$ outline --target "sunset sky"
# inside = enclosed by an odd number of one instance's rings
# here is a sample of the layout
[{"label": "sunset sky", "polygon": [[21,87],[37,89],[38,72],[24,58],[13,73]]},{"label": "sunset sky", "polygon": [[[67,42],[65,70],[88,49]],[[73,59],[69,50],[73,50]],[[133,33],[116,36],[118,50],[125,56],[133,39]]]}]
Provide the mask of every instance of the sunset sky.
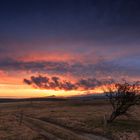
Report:
[{"label": "sunset sky", "polygon": [[[129,81],[135,81],[140,79],[140,4],[139,0],[1,0],[0,3],[0,97],[16,97],[20,98],[25,97],[53,96],[51,95],[62,96],[67,96],[92,93],[101,93],[100,89],[98,88],[99,84],[97,84],[100,80],[107,79],[119,80],[123,78]],[[50,81],[50,85],[45,88],[35,87],[30,83],[33,79],[42,83],[42,77],[47,77]],[[57,77],[60,82],[58,87],[56,81],[51,78]],[[24,82],[25,79],[29,81]]]}]

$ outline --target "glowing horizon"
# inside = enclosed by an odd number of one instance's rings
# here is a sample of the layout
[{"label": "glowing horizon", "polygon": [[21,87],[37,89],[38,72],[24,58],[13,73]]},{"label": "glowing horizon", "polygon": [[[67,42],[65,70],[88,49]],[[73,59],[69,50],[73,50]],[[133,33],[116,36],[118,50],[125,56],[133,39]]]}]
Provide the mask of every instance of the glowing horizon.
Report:
[{"label": "glowing horizon", "polygon": [[[89,94],[88,95],[96,93],[96,94],[98,93],[102,93],[102,90],[97,88],[94,89],[96,90],[89,90],[88,93],[85,91],[80,91],[74,90],[70,91],[60,90],[50,90],[40,89],[36,89],[32,87],[28,86],[24,84],[17,84],[19,85],[11,84],[0,84],[0,97],[3,98],[23,98],[40,97],[47,97],[51,96],[62,97],[69,97],[77,95],[85,95]],[[5,93],[4,95],[2,94]]]}]

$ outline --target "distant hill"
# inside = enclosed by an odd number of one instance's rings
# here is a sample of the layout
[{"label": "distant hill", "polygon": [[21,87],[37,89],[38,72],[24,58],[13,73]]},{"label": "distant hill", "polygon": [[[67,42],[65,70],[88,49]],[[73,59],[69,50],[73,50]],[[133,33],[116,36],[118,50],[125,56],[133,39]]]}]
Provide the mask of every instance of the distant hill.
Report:
[{"label": "distant hill", "polygon": [[18,102],[31,101],[63,101],[67,99],[61,98],[50,97],[46,97],[44,98],[30,98],[18,99],[4,98],[0,98],[0,103],[13,102]]},{"label": "distant hill", "polygon": [[106,94],[89,94],[85,95],[79,95],[71,97],[69,98],[72,99],[80,99],[87,100],[100,99],[104,99],[108,98],[104,95]]},{"label": "distant hill", "polygon": [[18,98],[19,99],[15,98],[0,98],[0,103],[13,102],[17,102],[32,101],[59,101],[74,100],[86,100],[101,99],[106,99],[106,96],[103,94],[87,94],[85,95],[78,95],[71,97],[64,98],[62,97],[57,97],[53,95],[54,96],[44,97],[30,98],[26,98],[20,99]]}]

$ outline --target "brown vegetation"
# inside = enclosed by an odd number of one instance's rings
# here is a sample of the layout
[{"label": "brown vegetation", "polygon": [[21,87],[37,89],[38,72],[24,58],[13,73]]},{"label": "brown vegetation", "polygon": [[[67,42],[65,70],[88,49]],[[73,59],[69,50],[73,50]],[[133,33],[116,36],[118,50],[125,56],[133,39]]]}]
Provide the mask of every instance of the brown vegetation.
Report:
[{"label": "brown vegetation", "polygon": [[[111,125],[104,127],[103,122],[103,117],[105,114],[109,116],[111,108],[107,100],[96,99],[88,101],[68,100],[70,101],[50,101],[40,102],[34,101],[30,107],[30,102],[8,103],[4,103],[0,105],[1,114],[0,119],[1,120],[0,125],[2,127],[0,130],[0,139],[9,140],[7,139],[14,140],[30,140],[47,139],[40,133],[38,129],[34,127],[34,128],[25,122],[25,116],[39,120],[43,121],[45,123],[50,123],[58,126],[69,130],[65,132],[71,131],[75,133],[88,133],[94,135],[99,135],[105,137],[109,139],[113,139],[117,140],[118,139],[129,140],[133,139],[133,137],[137,140],[139,139],[140,131],[140,111],[138,105],[133,108],[131,112],[132,118],[128,118],[125,116],[121,116],[116,119]],[[20,126],[19,123],[20,119],[15,115],[19,114],[22,109],[24,113],[23,118],[23,122]],[[46,128],[45,132],[50,131],[49,127]],[[53,132],[53,134],[59,136],[59,134],[55,134],[58,132]]]}]

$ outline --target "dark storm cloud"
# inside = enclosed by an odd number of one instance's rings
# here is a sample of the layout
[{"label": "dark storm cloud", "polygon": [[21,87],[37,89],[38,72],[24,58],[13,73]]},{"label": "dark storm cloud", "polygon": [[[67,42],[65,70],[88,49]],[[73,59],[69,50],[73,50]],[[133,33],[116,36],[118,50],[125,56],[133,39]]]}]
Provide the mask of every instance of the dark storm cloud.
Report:
[{"label": "dark storm cloud", "polygon": [[101,81],[96,80],[98,79],[92,78],[88,78],[90,79],[80,79],[77,84],[77,86],[82,88],[86,90],[91,89],[92,89],[97,86],[101,85]]},{"label": "dark storm cloud", "polygon": [[29,62],[19,61],[11,59],[4,59],[0,61],[0,69],[2,69],[8,71],[15,71],[22,70],[26,71],[39,72],[44,72],[51,71],[61,73],[65,73],[67,70],[69,66],[67,63],[63,62],[57,62],[41,61],[37,62],[31,61]]},{"label": "dark storm cloud", "polygon": [[[70,74],[74,76],[82,76],[87,77],[91,75],[97,76],[100,75],[110,75],[116,73],[116,74],[119,73],[119,75],[122,71],[121,67],[120,67],[112,62],[106,62],[102,61],[96,64],[89,63],[91,64],[85,63],[80,63],[72,62],[74,63],[66,62],[62,62],[44,61],[31,61],[27,62],[23,61],[19,61],[11,59],[4,59],[0,61],[0,69],[6,71],[18,71],[33,72],[42,73],[60,74],[64,75],[66,74]],[[56,81],[58,80],[56,79],[55,79]]]},{"label": "dark storm cloud", "polygon": [[51,77],[51,78],[44,76],[38,75],[40,76],[31,76],[31,78],[29,79],[24,79],[24,83],[25,83],[34,87],[35,88],[45,89],[62,90],[70,91],[71,90],[89,90],[93,89],[98,86],[102,85],[104,82],[106,83],[109,81],[100,81],[94,78],[86,79],[81,79],[76,82],[73,82],[60,79],[62,78],[56,77]]},{"label": "dark storm cloud", "polygon": [[[51,74],[55,75],[56,74],[65,76],[66,74],[70,74],[70,75],[78,78],[83,77],[92,77],[90,76],[99,77],[114,77],[118,78],[122,76],[138,76],[139,74],[140,69],[139,66],[139,62],[134,60],[134,62],[130,63],[131,61],[126,62],[122,60],[119,60],[123,63],[119,63],[114,61],[106,61],[102,60],[97,63],[93,64],[94,63],[84,63],[70,62],[66,62],[42,61],[20,61],[8,58],[6,59],[4,59],[0,60],[0,70],[3,70],[9,72],[23,71],[33,73],[38,73]],[[56,84],[58,79],[56,79],[54,78],[54,80]],[[84,81],[81,81],[81,84],[84,83]],[[90,84],[90,83],[91,82],[87,83]]]},{"label": "dark storm cloud", "polygon": [[[69,73],[78,77],[95,76],[111,76],[114,74],[117,78],[121,75],[135,76],[139,76],[140,67],[139,58],[133,59],[136,55],[139,56],[140,52],[140,46],[139,48],[140,40],[139,41],[140,33],[140,7],[139,9],[140,1],[138,0],[19,0],[4,0],[0,2],[0,20],[1,18],[0,27],[0,69],[10,72],[20,70],[33,72],[57,74],[64,74]],[[74,62],[72,63],[67,62],[45,61],[21,61],[16,59],[25,56],[32,56],[34,52],[38,53],[39,51],[45,53],[49,52],[53,53],[58,52],[69,54],[85,55],[85,59],[87,63],[82,63],[78,57],[74,57],[79,63]],[[94,54],[108,58],[108,60],[95,63],[88,63],[88,60],[94,59]],[[81,81],[85,86],[87,81]],[[122,62],[123,59],[128,62]],[[90,56],[86,55],[91,52]],[[57,79],[55,79],[55,83],[57,83]],[[11,57],[8,60],[7,57]],[[130,65],[131,61],[133,65]]]},{"label": "dark storm cloud", "polygon": [[77,86],[69,81],[62,80],[58,77],[54,77],[48,78],[50,77],[37,76],[33,76],[29,79],[31,80],[25,79],[24,78],[24,82],[29,85],[31,85],[36,88],[44,89],[48,89],[61,90],[72,90],[77,89]]}]

